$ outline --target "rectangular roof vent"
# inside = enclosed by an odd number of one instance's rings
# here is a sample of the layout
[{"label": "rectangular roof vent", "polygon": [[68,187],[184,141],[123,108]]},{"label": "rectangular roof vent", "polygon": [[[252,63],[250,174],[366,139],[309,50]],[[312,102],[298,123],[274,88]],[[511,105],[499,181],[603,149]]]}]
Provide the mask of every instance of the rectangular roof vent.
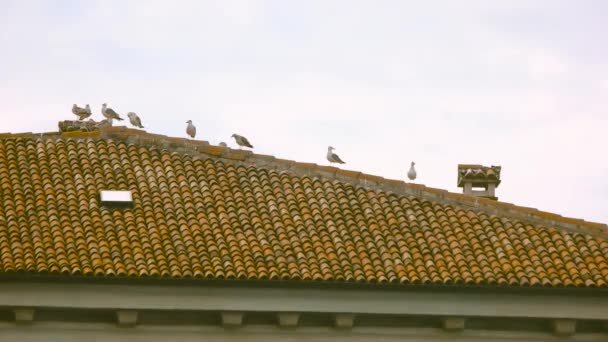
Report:
[{"label": "rectangular roof vent", "polygon": [[100,195],[101,203],[109,205],[128,205],[132,204],[133,198],[132,200],[132,195],[131,191],[127,190],[126,191],[120,190],[101,190]]}]

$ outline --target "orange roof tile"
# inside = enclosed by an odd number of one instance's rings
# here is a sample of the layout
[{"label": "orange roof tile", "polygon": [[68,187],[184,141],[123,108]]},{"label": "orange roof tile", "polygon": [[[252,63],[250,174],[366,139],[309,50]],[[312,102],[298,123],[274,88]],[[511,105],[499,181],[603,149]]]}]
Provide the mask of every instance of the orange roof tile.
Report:
[{"label": "orange roof tile", "polygon": [[[0,272],[54,273],[64,275],[262,280],[268,279],[309,281],[413,284],[463,284],[513,286],[547,286],[608,287],[608,229],[606,225],[565,218],[536,210],[335,168],[295,162],[210,145],[206,142],[170,138],[121,127],[111,127],[98,132],[84,133],[0,135]],[[98,192],[102,190],[132,190],[134,206],[120,209],[101,206]]]}]

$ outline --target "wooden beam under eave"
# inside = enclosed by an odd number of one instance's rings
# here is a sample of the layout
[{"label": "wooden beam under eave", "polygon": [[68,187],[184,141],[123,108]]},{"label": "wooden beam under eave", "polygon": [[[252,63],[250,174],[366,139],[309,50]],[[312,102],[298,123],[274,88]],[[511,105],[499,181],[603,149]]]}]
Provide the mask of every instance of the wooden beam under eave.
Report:
[{"label": "wooden beam under eave", "polygon": [[553,327],[553,331],[555,335],[562,336],[570,336],[575,334],[576,332],[576,320],[572,319],[555,319],[552,323]]},{"label": "wooden beam under eave", "polygon": [[35,311],[33,308],[16,308],[12,310],[14,311],[15,321],[17,324],[30,324],[33,322]]},{"label": "wooden beam under eave", "polygon": [[466,319],[463,317],[446,317],[442,319],[442,326],[445,331],[454,332],[463,331],[465,328]]},{"label": "wooden beam under eave", "polygon": [[355,314],[345,313],[336,313],[338,314],[334,314],[334,325],[336,328],[343,329],[351,329],[354,325]]},{"label": "wooden beam under eave", "polygon": [[293,328],[297,327],[299,321],[300,315],[299,313],[293,312],[278,312],[277,315],[279,326],[283,328]]},{"label": "wooden beam under eave", "polygon": [[243,322],[244,313],[242,312],[230,311],[224,311],[219,314],[221,314],[221,318],[222,324],[224,328],[236,328],[242,326]]},{"label": "wooden beam under eave", "polygon": [[137,323],[138,316],[138,312],[135,310],[117,310],[116,313],[117,325],[120,327],[128,328],[129,327],[134,327]]}]

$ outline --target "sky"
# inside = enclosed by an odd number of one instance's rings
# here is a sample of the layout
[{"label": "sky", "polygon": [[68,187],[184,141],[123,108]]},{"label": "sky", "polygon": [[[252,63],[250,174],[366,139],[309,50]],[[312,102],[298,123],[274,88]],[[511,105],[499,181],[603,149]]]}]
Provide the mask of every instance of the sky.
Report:
[{"label": "sky", "polygon": [[333,145],[349,169],[405,181],[410,162],[415,160],[418,173],[416,183],[457,192],[457,164],[502,165],[502,182],[496,192],[500,200],[586,220],[608,223],[608,50],[606,42],[608,2],[600,0],[420,1],[154,1],[60,1],[0,0],[0,132],[56,132],[59,120],[73,119],[71,104],[91,104],[94,120],[101,120],[100,107],[105,102],[119,113],[137,112],[148,132],[184,138],[187,119],[197,125],[197,138],[216,144],[223,140],[233,146],[232,133],[246,135],[255,147],[254,152],[300,161],[326,165],[326,146]]}]

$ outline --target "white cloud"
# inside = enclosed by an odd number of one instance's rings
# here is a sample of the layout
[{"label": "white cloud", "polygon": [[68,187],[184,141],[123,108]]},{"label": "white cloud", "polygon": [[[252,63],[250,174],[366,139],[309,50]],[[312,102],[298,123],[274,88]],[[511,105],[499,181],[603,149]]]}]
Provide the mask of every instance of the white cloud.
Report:
[{"label": "white cloud", "polygon": [[[504,180],[497,194],[504,200],[585,219],[608,222],[607,206],[608,184],[602,134],[608,129],[605,75],[608,57],[595,64],[580,61],[581,47],[559,42],[572,25],[586,25],[580,20],[548,32],[557,44],[535,38],[539,14],[548,2],[511,2],[507,5],[477,1],[457,5],[395,2],[318,2],[285,4],[259,1],[180,1],[170,6],[160,1],[101,1],[82,3],[67,10],[44,3],[14,2],[0,16],[0,44],[6,48],[0,56],[0,131],[53,131],[58,121],[70,117],[71,103],[91,103],[96,117],[103,101],[122,112],[137,110],[149,131],[183,137],[186,119],[195,120],[201,138],[217,143],[236,131],[250,137],[258,152],[296,160],[324,163],[325,148],[332,143],[348,163],[345,167],[403,180],[411,159],[417,162],[420,183],[456,191],[456,163],[503,164]],[[568,16],[567,8],[553,7],[551,15]],[[596,49],[595,42],[589,42],[583,48]],[[522,37],[523,27],[531,27]]]},{"label": "white cloud", "polygon": [[529,69],[533,79],[538,80],[560,76],[564,74],[567,70],[567,63],[557,56],[549,53],[543,52],[535,52],[528,56],[529,62]]}]

